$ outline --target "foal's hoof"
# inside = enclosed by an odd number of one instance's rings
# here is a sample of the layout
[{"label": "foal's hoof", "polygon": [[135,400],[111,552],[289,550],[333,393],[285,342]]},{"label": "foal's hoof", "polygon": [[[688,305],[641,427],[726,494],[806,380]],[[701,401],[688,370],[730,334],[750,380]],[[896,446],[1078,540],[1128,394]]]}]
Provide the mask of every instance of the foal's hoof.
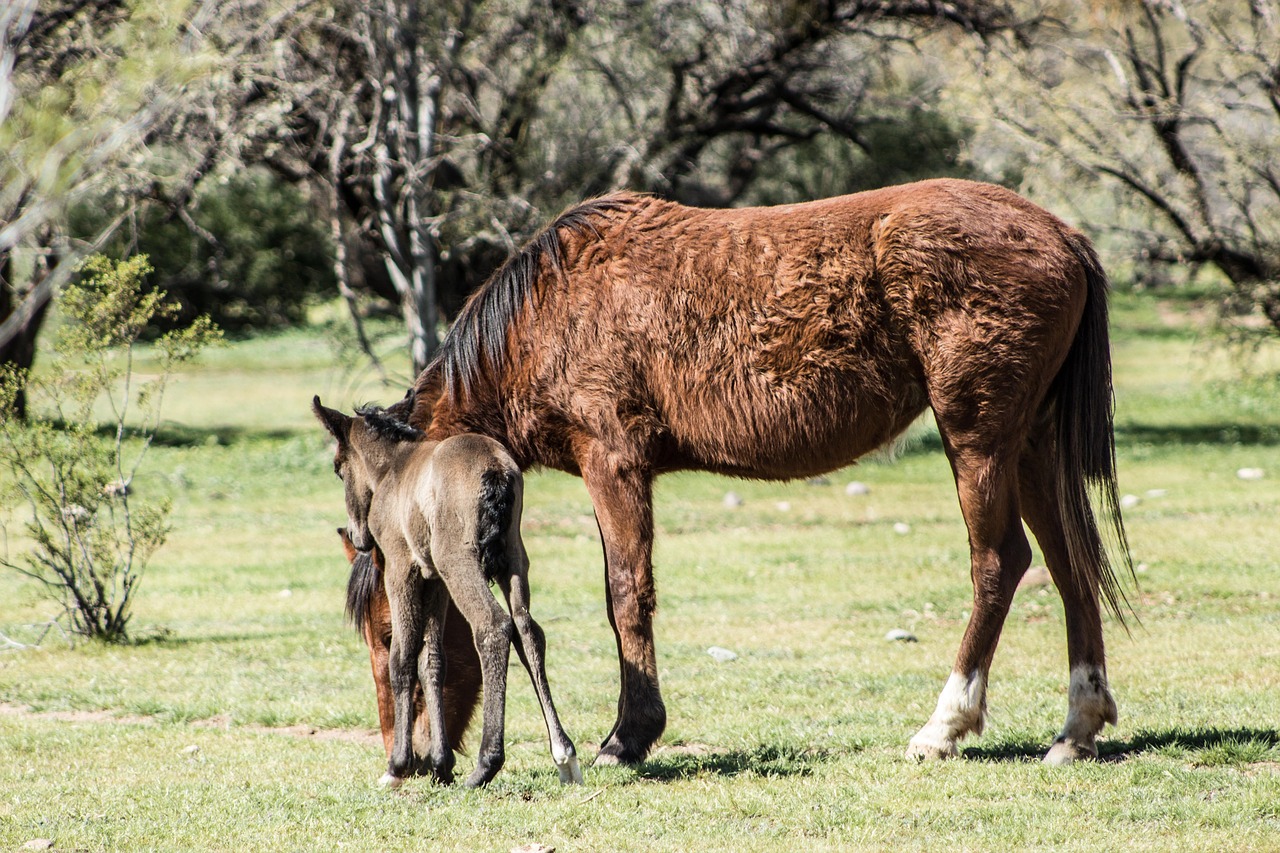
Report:
[{"label": "foal's hoof", "polygon": [[387,772],[379,780],[379,785],[389,790],[393,790],[400,787],[404,782],[404,778]]},{"label": "foal's hoof", "polygon": [[577,756],[571,756],[563,763],[557,765],[561,784],[583,784],[584,780],[583,774]]},{"label": "foal's hoof", "polygon": [[1064,738],[1056,741],[1044,757],[1043,762],[1048,765],[1059,766],[1075,763],[1081,761],[1091,761],[1097,759],[1097,749],[1093,743],[1085,743]]}]

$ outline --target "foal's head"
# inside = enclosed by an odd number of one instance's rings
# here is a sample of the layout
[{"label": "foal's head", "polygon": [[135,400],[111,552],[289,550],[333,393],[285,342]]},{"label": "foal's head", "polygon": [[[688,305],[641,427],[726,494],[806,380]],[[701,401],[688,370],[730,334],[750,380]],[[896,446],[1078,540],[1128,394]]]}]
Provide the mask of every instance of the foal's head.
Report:
[{"label": "foal's head", "polygon": [[402,442],[421,440],[424,436],[422,432],[395,418],[385,410],[372,406],[357,409],[354,417],[323,406],[318,396],[313,399],[313,412],[338,443],[333,463],[335,472],[344,483],[346,507],[348,512],[348,535],[354,547],[365,552],[376,546],[368,526],[368,518],[375,485],[386,472],[392,461],[395,446]]}]

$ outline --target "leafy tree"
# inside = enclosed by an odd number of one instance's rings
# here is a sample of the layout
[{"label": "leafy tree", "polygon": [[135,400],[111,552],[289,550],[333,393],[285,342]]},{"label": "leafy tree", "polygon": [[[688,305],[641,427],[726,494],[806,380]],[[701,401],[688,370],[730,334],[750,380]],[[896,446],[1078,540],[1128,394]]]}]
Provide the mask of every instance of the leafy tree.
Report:
[{"label": "leafy tree", "polygon": [[[204,314],[227,333],[237,333],[288,326],[304,321],[307,305],[317,297],[335,292],[328,232],[316,222],[313,205],[297,187],[258,167],[200,182],[184,221],[156,202],[142,204],[103,246],[104,252],[121,257],[133,252],[147,255],[155,269],[153,286],[168,293],[179,308],[174,316],[157,318],[165,329],[185,325]],[[130,202],[108,197],[74,207],[67,228],[73,236],[99,233],[116,214],[110,206]]]},{"label": "leafy tree", "polygon": [[[133,494],[133,482],[157,430],[164,390],[175,369],[219,337],[216,329],[206,317],[164,335],[155,343],[153,377],[140,383],[133,370],[139,338],[153,319],[174,313],[163,292],[145,290],[141,281],[150,268],[143,255],[115,264],[98,255],[82,264],[83,281],[65,287],[58,301],[64,318],[51,368],[33,376],[9,365],[0,376],[0,468],[7,472],[0,485],[6,505],[27,507],[25,531],[32,544],[22,556],[0,555],[0,565],[39,582],[77,635],[109,642],[125,642],[134,594],[149,559],[166,538],[169,502],[140,503]],[[30,391],[37,411],[24,422],[12,416],[16,393],[21,387]],[[101,435],[97,412],[110,412],[108,436]]]}]

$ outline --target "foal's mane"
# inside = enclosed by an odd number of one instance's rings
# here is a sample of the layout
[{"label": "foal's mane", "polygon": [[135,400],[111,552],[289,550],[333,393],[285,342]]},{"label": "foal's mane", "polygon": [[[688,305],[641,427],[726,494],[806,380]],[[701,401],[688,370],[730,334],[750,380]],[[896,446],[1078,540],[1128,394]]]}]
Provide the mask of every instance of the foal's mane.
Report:
[{"label": "foal's mane", "polygon": [[484,376],[496,373],[506,357],[508,328],[537,294],[541,285],[540,274],[545,260],[559,278],[562,268],[564,251],[563,236],[569,233],[601,236],[597,221],[611,211],[634,209],[649,198],[640,194],[621,192],[585,202],[566,210],[511,257],[468,299],[435,356],[422,373],[418,386],[421,391],[430,380],[443,381],[439,388],[448,399],[468,394]]},{"label": "foal's mane", "polygon": [[367,405],[356,409],[356,415],[362,418],[367,426],[381,439],[399,442],[420,440],[426,436],[423,432],[396,417],[396,415],[381,407],[373,405]]}]

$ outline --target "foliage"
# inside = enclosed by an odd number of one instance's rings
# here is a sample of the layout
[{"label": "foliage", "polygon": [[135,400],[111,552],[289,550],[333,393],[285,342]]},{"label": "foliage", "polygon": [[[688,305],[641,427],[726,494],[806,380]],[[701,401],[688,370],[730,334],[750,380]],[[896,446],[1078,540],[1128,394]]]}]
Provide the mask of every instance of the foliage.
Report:
[{"label": "foliage", "polygon": [[[303,322],[308,304],[317,297],[335,293],[328,233],[317,224],[313,204],[300,190],[263,169],[251,169],[231,175],[218,175],[199,184],[188,217],[174,217],[162,204],[143,204],[104,247],[105,253],[122,256],[134,251],[148,256],[156,271],[153,287],[165,291],[177,306],[176,312],[155,319],[160,331],[187,325],[203,314],[228,333],[278,328]],[[73,209],[69,224],[72,235],[85,236],[99,232],[121,200],[100,198]]]},{"label": "foliage", "polygon": [[[66,287],[58,302],[65,318],[50,371],[24,377],[13,367],[0,376],[0,461],[10,474],[1,484],[7,498],[25,504],[30,515],[24,527],[32,547],[15,562],[7,553],[0,557],[0,565],[40,582],[48,596],[59,602],[76,635],[117,643],[126,639],[133,595],[149,559],[167,537],[168,502],[140,503],[132,496],[134,478],[156,434],[165,386],[171,375],[219,335],[206,317],[162,336],[155,344],[155,377],[139,382],[133,371],[137,342],[150,321],[175,312],[161,291],[144,292],[141,280],[150,269],[143,255],[115,264],[98,255],[82,264],[82,282]],[[9,415],[19,388],[25,388],[44,410],[24,423]],[[111,416],[108,436],[100,435],[97,416],[104,404]]]}]

